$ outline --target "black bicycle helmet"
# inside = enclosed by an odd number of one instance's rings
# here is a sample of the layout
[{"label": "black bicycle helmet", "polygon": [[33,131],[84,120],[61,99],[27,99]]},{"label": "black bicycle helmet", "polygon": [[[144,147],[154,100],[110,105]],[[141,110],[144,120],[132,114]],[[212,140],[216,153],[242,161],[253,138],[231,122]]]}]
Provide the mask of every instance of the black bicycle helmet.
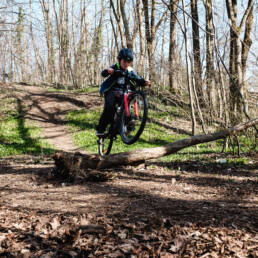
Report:
[{"label": "black bicycle helmet", "polygon": [[118,60],[124,59],[124,60],[132,62],[133,60],[133,54],[131,49],[126,48],[122,48],[119,53],[117,59],[118,57]]}]

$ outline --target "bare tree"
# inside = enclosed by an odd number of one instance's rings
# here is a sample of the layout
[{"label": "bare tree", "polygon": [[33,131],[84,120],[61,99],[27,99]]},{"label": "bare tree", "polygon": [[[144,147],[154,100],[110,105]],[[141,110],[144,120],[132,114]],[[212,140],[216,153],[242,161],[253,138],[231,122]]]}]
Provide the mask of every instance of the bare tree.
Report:
[{"label": "bare tree", "polygon": [[191,4],[192,24],[192,28],[193,42],[192,40],[193,46],[194,66],[194,75],[196,88],[199,100],[201,107],[204,103],[204,97],[202,85],[202,70],[200,52],[200,42],[199,31],[199,27],[198,22],[199,24],[198,5],[198,0],[191,0]]},{"label": "bare tree", "polygon": [[[155,79],[156,70],[155,69],[155,58],[154,53],[155,51],[156,33],[160,25],[165,17],[167,13],[168,9],[165,10],[162,15],[160,19],[157,23],[155,22],[156,16],[156,0],[146,1],[148,0],[142,0],[144,12],[145,24],[145,34],[147,45],[148,56],[150,75],[150,79]],[[149,9],[149,2],[151,2],[151,6]]]},{"label": "bare tree", "polygon": [[[129,21],[126,15],[125,6],[126,0],[120,0],[120,6],[122,18],[123,21],[125,34],[127,47],[131,49],[133,49],[134,43],[138,29],[138,25],[137,27],[138,20],[136,19],[134,19],[133,29],[131,33],[129,27]],[[134,12],[133,16],[137,16],[136,12]]]},{"label": "bare tree", "polygon": [[187,25],[185,9],[185,4],[184,0],[182,0],[183,8],[184,27],[184,31],[185,47],[185,57],[186,61],[187,77],[187,81],[189,97],[191,109],[192,128],[192,135],[195,135],[196,126],[196,122],[194,106],[193,93],[191,79],[191,67],[189,63],[188,44]]},{"label": "bare tree", "polygon": [[136,1],[136,12],[138,23],[139,30],[138,28],[139,35],[140,49],[138,65],[138,71],[143,74],[144,68],[144,53],[145,49],[144,38],[143,28],[142,23],[143,25],[142,19],[143,13],[142,15],[142,10],[140,1]]},{"label": "bare tree", "polygon": [[101,0],[101,8],[99,20],[97,22],[96,26],[94,30],[93,36],[90,48],[88,55],[88,62],[90,65],[87,71],[91,73],[89,74],[88,72],[88,74],[91,78],[91,82],[93,85],[97,85],[98,81],[99,73],[98,65],[99,67],[99,58],[101,53],[102,47],[102,33],[103,27],[104,7],[104,2],[105,1]]},{"label": "bare tree", "polygon": [[[85,81],[86,72],[81,72],[84,71],[81,67],[86,67],[86,64],[87,60],[86,60],[88,45],[88,41],[87,37],[88,33],[86,18],[86,2],[85,0],[81,0],[80,3],[80,12],[79,29],[77,34],[76,34],[79,38],[74,50],[74,64],[73,68],[75,79],[75,83],[76,87],[82,87],[83,85],[84,79]],[[74,40],[76,41],[76,36]]]},{"label": "bare tree", "polygon": [[121,15],[120,0],[117,0],[117,9],[115,6],[113,0],[110,0],[110,5],[112,9],[115,19],[117,23],[118,30],[120,35],[121,43],[122,47],[125,47],[125,38],[122,28],[121,19]]},{"label": "bare tree", "polygon": [[241,66],[242,64],[243,79],[242,83],[244,98],[248,97],[247,96],[246,76],[247,64],[247,60],[251,45],[252,45],[251,33],[253,25],[254,15],[253,17],[254,4],[252,4],[249,12],[247,16],[245,28],[245,33],[243,42],[242,47],[242,61]]},{"label": "bare tree", "polygon": [[30,0],[30,35],[32,42],[35,56],[37,67],[36,72],[38,71],[40,78],[40,82],[45,81],[45,72],[44,61],[43,61],[41,56],[40,56],[38,47],[34,36],[32,20],[32,0]]},{"label": "bare tree", "polygon": [[[40,0],[42,11],[44,17],[45,33],[47,46],[48,52],[48,60],[47,77],[47,81],[51,83],[55,81],[55,61],[54,46],[53,31],[53,27],[51,19],[50,8],[50,0]],[[35,45],[34,48],[36,47]]]},{"label": "bare tree", "polygon": [[[253,11],[254,0],[248,0],[247,6],[241,20],[239,26],[237,23],[238,19],[237,14],[237,0],[226,0],[226,4],[228,17],[230,26],[230,58],[229,65],[230,79],[231,77],[230,84],[231,101],[230,103],[231,117],[231,121],[234,123],[241,119],[242,112],[245,107],[245,100],[243,99],[246,92],[244,81],[245,81],[244,75],[245,75],[244,69],[246,68],[246,64],[245,59],[248,53],[250,47],[251,43],[249,39],[248,32],[252,26],[252,14],[249,13]],[[242,50],[241,33],[245,25],[246,31],[246,41],[248,44],[243,47],[243,52]],[[244,63],[244,67],[242,66]]]},{"label": "bare tree", "polygon": [[23,40],[24,32],[24,23],[23,25],[24,19],[24,13],[22,7],[19,7],[18,12],[18,18],[16,28],[16,47],[17,55],[16,59],[17,59],[16,67],[17,75],[19,72],[17,71],[20,71],[21,75],[21,80],[24,81],[25,81],[25,77],[24,62]]},{"label": "bare tree", "polygon": [[[68,53],[69,49],[69,31],[68,24],[69,20],[68,11],[68,0],[64,0],[58,1],[58,6],[56,6],[56,0],[53,0],[53,8],[54,10],[56,23],[58,39],[59,70],[59,81],[63,84],[68,83],[69,79],[70,70],[69,67],[69,59],[68,61],[69,55]],[[57,14],[57,7],[59,8],[58,11],[59,11]]]},{"label": "bare tree", "polygon": [[176,19],[177,19],[176,15],[177,9],[177,5],[179,2],[179,0],[173,1],[175,0],[170,0],[169,11],[170,9],[170,23],[169,42],[169,59],[168,57],[169,65],[169,81],[170,91],[175,92],[177,91],[177,87],[176,72],[177,71],[176,66],[176,55],[177,57],[176,50]]},{"label": "bare tree", "polygon": [[214,57],[214,40],[213,19],[212,0],[205,0],[204,5],[205,5],[206,17],[206,77],[207,93],[209,102],[209,106],[211,111],[211,118],[213,115],[213,113],[216,113],[216,105],[215,78]]}]

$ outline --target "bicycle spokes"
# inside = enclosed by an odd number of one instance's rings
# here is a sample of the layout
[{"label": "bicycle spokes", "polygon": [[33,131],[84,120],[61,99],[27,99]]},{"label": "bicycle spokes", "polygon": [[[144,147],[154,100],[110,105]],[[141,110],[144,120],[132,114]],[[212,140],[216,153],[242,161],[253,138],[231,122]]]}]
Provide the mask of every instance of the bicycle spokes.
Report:
[{"label": "bicycle spokes", "polygon": [[103,135],[105,136],[99,138],[97,142],[98,144],[98,151],[101,156],[108,155],[111,151],[112,146],[113,142],[113,138],[114,138],[110,131],[112,129],[111,126],[112,125],[109,125],[107,131],[107,133]]}]

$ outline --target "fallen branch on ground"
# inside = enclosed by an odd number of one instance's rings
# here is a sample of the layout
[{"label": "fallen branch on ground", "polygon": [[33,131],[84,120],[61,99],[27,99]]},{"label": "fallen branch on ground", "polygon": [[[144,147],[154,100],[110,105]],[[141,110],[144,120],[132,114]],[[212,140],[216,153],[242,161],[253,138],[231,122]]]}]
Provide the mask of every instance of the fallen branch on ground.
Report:
[{"label": "fallen branch on ground", "polygon": [[[215,133],[204,135],[198,135],[190,137],[185,139],[179,140],[161,147],[148,148],[126,152],[118,153],[102,157],[98,155],[92,154],[93,155],[82,154],[78,152],[76,153],[71,153],[60,151],[55,154],[54,158],[56,166],[56,172],[60,175],[65,177],[70,176],[68,177],[80,176],[84,177],[93,175],[88,174],[89,168],[90,170],[114,167],[122,165],[131,165],[137,163],[137,164],[145,162],[147,160],[159,158],[170,154],[175,153],[184,148],[206,142],[216,141],[216,140],[225,138],[229,136],[235,135],[240,132],[243,131],[252,126],[258,124],[258,118],[254,119],[249,121],[221,131]],[[100,175],[95,170],[94,175]]]}]

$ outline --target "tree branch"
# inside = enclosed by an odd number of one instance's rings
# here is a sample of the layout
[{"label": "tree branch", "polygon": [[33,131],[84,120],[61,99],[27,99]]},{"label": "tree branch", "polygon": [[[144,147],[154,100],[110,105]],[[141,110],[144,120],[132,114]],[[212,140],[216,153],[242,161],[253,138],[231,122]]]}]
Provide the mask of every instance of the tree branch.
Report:
[{"label": "tree branch", "polygon": [[235,135],[240,132],[245,130],[250,127],[258,124],[258,117],[245,123],[242,123],[234,127],[229,128],[218,132],[206,135],[198,135],[194,136],[184,139],[173,142],[164,146],[152,148],[148,148],[127,152],[119,153],[102,157],[98,155],[93,154],[89,155],[78,153],[71,153],[60,151],[56,153],[54,157],[56,168],[57,173],[71,177],[76,175],[76,173],[84,172],[90,169],[100,169],[119,166],[122,165],[131,165],[137,163],[142,163],[147,160],[159,158],[170,154],[175,153],[182,149],[195,145],[206,142],[214,141],[216,140],[225,138],[232,135]]}]

